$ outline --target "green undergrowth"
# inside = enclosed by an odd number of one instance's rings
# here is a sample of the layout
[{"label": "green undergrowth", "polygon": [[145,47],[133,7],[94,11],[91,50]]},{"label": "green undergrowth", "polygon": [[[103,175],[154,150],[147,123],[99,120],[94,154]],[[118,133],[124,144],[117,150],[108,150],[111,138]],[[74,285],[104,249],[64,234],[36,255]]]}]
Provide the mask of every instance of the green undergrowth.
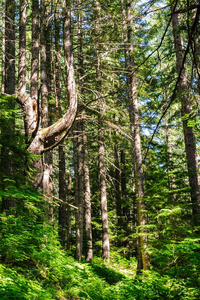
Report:
[{"label": "green undergrowth", "polygon": [[23,300],[63,300],[72,299],[77,300],[81,299],[104,300],[167,300],[171,299],[178,300],[200,300],[200,255],[198,238],[184,239],[184,241],[155,244],[151,254],[152,270],[141,276],[136,276],[137,262],[135,258],[126,259],[116,252],[111,252],[110,261],[105,263],[101,258],[96,257],[90,262],[78,262],[68,253],[62,249],[58,240],[56,224],[52,226],[45,221],[42,205],[42,197],[25,186],[16,187],[11,182],[4,191],[0,191],[0,199],[6,197],[15,199],[16,205],[12,213],[8,214],[0,214],[0,300],[10,299]]},{"label": "green undergrowth", "polygon": [[[184,260],[184,255],[188,254],[186,261],[189,264],[184,267],[183,260],[180,267],[176,266],[176,271],[171,267],[168,271],[162,272],[157,268],[157,272],[153,271],[148,272],[142,277],[136,275],[136,259],[127,260],[115,252],[111,252],[110,262],[105,262],[100,258],[96,257],[90,263],[75,261],[73,257],[60,248],[57,235],[57,230],[51,226],[41,222],[42,217],[38,210],[29,205],[27,209],[20,215],[18,208],[18,215],[0,215],[1,226],[0,243],[0,300],[12,299],[27,300],[45,300],[58,299],[63,300],[67,299],[120,300],[127,299],[134,300],[162,299],[199,300],[200,298],[198,271],[198,262],[199,252],[193,250],[191,255],[191,246],[195,246],[194,242],[188,241],[177,250],[177,254]],[[161,261],[164,258],[157,256],[157,260]],[[194,276],[192,276],[191,270],[192,268]],[[30,219],[31,212],[34,213]],[[197,243],[195,250],[198,250]],[[169,254],[164,253],[169,257]]]},{"label": "green undergrowth", "polygon": [[189,299],[200,299],[200,294],[197,287],[188,287],[186,281],[172,278],[169,276],[161,276],[157,273],[152,271],[147,273],[142,277],[134,277],[136,265],[134,261],[130,262],[123,258],[116,257],[116,255],[111,255],[111,262],[104,262],[99,258],[95,258],[91,263],[82,262],[78,262],[61,250],[59,245],[49,243],[41,245],[40,251],[34,249],[26,263],[21,262],[21,267],[19,263],[11,264],[2,263],[0,266],[0,300],[10,299],[29,300],[38,299],[45,300],[58,299],[62,300],[69,299],[74,299],[112,300],[116,299],[120,300],[127,299],[133,300],[164,299],[184,300]]},{"label": "green undergrowth", "polygon": [[[152,300],[156,299],[200,300],[200,285],[199,268],[200,264],[199,239],[186,239],[181,242],[169,243],[153,249],[151,254],[152,270],[142,276],[136,276],[136,270],[137,262],[135,258],[127,259],[112,251],[109,263],[98,257],[88,263],[84,261],[78,262],[68,253],[62,249],[58,241],[56,224],[53,226],[45,223],[41,207],[42,198],[27,189],[15,189],[11,186],[5,191],[15,196],[17,205],[12,215],[0,214],[0,300],[10,299],[27,300],[47,300],[56,299],[61,300],[72,299],[77,300],[82,299],[103,300]],[[5,193],[0,193],[0,197],[6,197]]]}]

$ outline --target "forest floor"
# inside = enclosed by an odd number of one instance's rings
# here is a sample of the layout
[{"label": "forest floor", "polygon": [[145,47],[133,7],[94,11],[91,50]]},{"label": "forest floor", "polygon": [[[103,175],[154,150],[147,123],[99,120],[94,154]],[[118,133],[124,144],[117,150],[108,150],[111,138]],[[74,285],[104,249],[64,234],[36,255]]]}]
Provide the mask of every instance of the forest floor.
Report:
[{"label": "forest floor", "polygon": [[141,278],[136,276],[136,259],[128,260],[112,252],[110,262],[104,262],[99,258],[95,258],[91,263],[81,262],[76,262],[73,258],[57,248],[45,250],[42,256],[37,260],[35,255],[35,261],[27,261],[26,264],[13,266],[11,265],[0,264],[0,300],[12,299],[27,300],[50,300],[54,299],[65,300],[69,299],[77,300],[81,299],[104,300],[124,299],[128,300],[169,299],[179,300],[194,299],[199,300],[199,294],[195,288],[187,287],[186,283],[182,280],[178,280],[169,276],[162,276],[158,273],[151,271]]}]

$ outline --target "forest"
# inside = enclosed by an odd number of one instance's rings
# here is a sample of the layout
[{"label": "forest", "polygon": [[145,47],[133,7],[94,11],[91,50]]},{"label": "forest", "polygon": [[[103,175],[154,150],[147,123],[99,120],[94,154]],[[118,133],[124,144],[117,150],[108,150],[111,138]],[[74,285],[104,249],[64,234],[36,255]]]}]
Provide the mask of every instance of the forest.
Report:
[{"label": "forest", "polygon": [[81,299],[102,300],[200,300],[200,292],[200,114],[200,1],[188,0],[95,0],[0,0],[0,253],[0,300],[77,300]]}]

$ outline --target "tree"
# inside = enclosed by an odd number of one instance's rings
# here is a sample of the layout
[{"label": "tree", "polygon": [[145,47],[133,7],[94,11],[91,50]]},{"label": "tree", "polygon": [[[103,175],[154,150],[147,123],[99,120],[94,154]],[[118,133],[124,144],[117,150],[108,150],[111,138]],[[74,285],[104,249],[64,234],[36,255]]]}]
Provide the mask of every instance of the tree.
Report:
[{"label": "tree", "polygon": [[[63,1],[63,43],[66,68],[66,87],[69,104],[68,108],[64,115],[54,124],[38,130],[39,118],[39,112],[38,103],[26,93],[26,76],[25,78],[26,70],[26,43],[25,45],[26,37],[26,2],[21,2],[21,12],[20,41],[19,75],[18,96],[18,100],[22,107],[23,112],[25,116],[24,120],[25,132],[27,139],[28,147],[29,151],[35,154],[41,154],[52,149],[60,143],[67,136],[76,116],[77,106],[77,99],[75,83],[73,60],[73,55],[71,33],[71,3],[68,1]],[[41,165],[37,167],[41,168]]]},{"label": "tree", "polygon": [[127,20],[126,17],[124,3],[124,1],[122,0],[122,7],[123,25],[125,37],[124,38],[125,49],[129,49],[125,53],[126,65],[128,73],[127,80],[128,95],[129,107],[129,113],[131,132],[133,142],[132,145],[133,149],[132,156],[132,160],[134,168],[134,177],[136,198],[137,214],[137,223],[139,236],[138,237],[138,273],[142,270],[149,270],[149,257],[146,251],[147,245],[147,238],[145,225],[147,224],[147,218],[145,205],[144,200],[144,180],[142,164],[141,140],[140,137],[140,127],[138,105],[137,93],[136,78],[133,69],[135,64],[134,61],[134,51],[132,39],[133,39],[132,33],[133,27],[131,13],[131,5],[130,1],[127,1]]},{"label": "tree", "polygon": [[[10,1],[3,2],[3,8],[4,12],[3,21],[3,34],[6,36],[3,36],[3,51],[4,51],[2,59],[2,92],[9,95],[15,95],[15,32],[15,1],[10,0]],[[14,172],[13,163],[13,154],[9,146],[3,145],[1,151],[1,158],[0,167],[2,170],[2,175],[4,172],[4,179],[2,187],[5,190],[7,185],[6,181],[10,176],[12,177]],[[14,135],[15,127],[15,115],[14,117],[15,101],[13,97],[8,98],[8,110],[12,110],[12,118],[9,118],[8,123],[6,122],[6,127],[2,121],[1,128],[1,132],[3,136],[3,140],[7,140],[7,145],[12,145],[12,135]],[[2,211],[9,211],[11,207],[15,207],[15,201],[10,198],[4,197],[2,201]]]},{"label": "tree", "polygon": [[83,225],[84,217],[84,170],[83,165],[84,161],[83,152],[83,141],[82,132],[83,130],[82,125],[83,125],[82,121],[77,121],[74,126],[74,135],[75,133],[74,140],[74,161],[75,183],[75,203],[78,208],[76,212],[76,259],[80,261],[81,261],[83,252],[83,229],[84,223]]},{"label": "tree", "polygon": [[[96,47],[96,68],[97,94],[99,98],[98,105],[99,120],[98,137],[98,142],[99,164],[99,177],[100,189],[101,207],[102,229],[102,258],[105,260],[109,260],[110,250],[109,233],[108,218],[107,203],[106,180],[106,169],[105,158],[104,135],[104,127],[103,123],[104,107],[103,102],[101,98],[102,94],[102,84],[101,73],[100,69],[101,65],[100,51],[98,41]],[[101,9],[100,4],[97,0],[96,4],[97,16],[98,19],[100,16],[100,11]],[[99,32],[99,23],[97,19],[95,31]]]},{"label": "tree", "polygon": [[[51,125],[50,106],[49,101],[50,103],[51,87],[51,57],[50,52],[51,52],[50,48],[52,47],[51,39],[50,34],[51,36],[51,28],[50,24],[48,20],[50,13],[48,6],[49,1],[43,1],[41,4],[41,27],[40,25],[41,35],[40,41],[41,47],[41,105],[42,109],[41,118],[42,128],[46,128]],[[41,186],[44,194],[46,198],[46,203],[51,203],[52,202],[53,184],[52,172],[53,170],[53,155],[51,149],[43,154],[42,166],[43,170]],[[46,215],[48,220],[52,222],[54,217],[53,214],[53,209],[51,205],[52,204],[48,204],[46,208]]]},{"label": "tree", "polygon": [[179,25],[178,14],[173,12],[173,6],[172,9],[172,23],[174,39],[174,45],[176,52],[176,66],[177,72],[180,77],[179,86],[181,106],[181,113],[183,125],[183,131],[184,135],[185,147],[187,161],[187,165],[189,181],[191,197],[193,217],[193,222],[195,226],[200,226],[200,198],[199,191],[198,172],[198,168],[196,148],[196,142],[193,127],[188,125],[188,119],[192,112],[190,100],[189,83],[188,83],[186,67],[185,63],[183,60],[184,53],[183,50],[183,41],[179,32]]}]

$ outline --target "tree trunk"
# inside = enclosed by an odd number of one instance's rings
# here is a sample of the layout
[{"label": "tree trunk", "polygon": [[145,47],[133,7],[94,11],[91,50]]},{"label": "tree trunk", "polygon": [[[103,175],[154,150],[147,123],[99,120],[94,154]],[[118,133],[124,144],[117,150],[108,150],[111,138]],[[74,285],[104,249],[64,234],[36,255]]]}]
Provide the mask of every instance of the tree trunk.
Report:
[{"label": "tree trunk", "polygon": [[[4,12],[3,29],[3,48],[4,54],[3,52],[2,87],[2,91],[9,95],[13,95],[15,92],[15,1],[11,0],[5,2],[5,7],[3,7]],[[4,175],[4,179],[11,178],[12,178],[14,172],[13,161],[12,149],[7,146],[2,145],[1,152],[1,159],[0,166]],[[2,139],[7,141],[7,145],[12,145],[12,140],[14,135],[15,129],[15,118],[13,113],[12,116],[7,123],[6,126],[2,124],[1,129]],[[15,206],[15,201],[13,197],[10,198],[4,197],[2,199],[2,212],[9,212],[11,208]],[[9,97],[9,101],[8,106],[9,110],[15,110],[15,102],[14,97]],[[6,187],[9,183],[5,180],[3,180],[3,184],[2,188],[6,190]]]},{"label": "tree trunk", "polygon": [[6,59],[5,50],[5,41],[6,43],[5,34],[5,12],[6,4],[5,2],[7,1],[2,1],[2,63],[1,80],[1,93],[5,93],[5,57]]},{"label": "tree trunk", "polygon": [[121,0],[122,6],[123,27],[124,33],[124,39],[125,49],[128,49],[128,51],[125,50],[126,67],[128,72],[127,80],[128,88],[129,112],[132,139],[133,139],[132,145],[133,149],[132,154],[132,158],[134,170],[135,192],[136,196],[137,216],[137,223],[139,236],[138,237],[138,264],[137,269],[138,273],[142,270],[149,270],[150,266],[149,257],[146,251],[147,247],[147,238],[145,226],[147,223],[147,216],[145,212],[144,195],[143,175],[142,164],[142,157],[140,135],[139,113],[138,108],[137,97],[136,84],[136,80],[135,76],[133,72],[134,64],[134,51],[132,41],[132,32],[133,28],[131,10],[131,5],[130,0],[127,0],[127,15],[124,7],[124,2],[125,1]]},{"label": "tree trunk", "polygon": [[123,214],[124,220],[127,220],[127,212],[126,201],[127,197],[126,186],[126,157],[124,149],[123,151],[122,149],[120,154],[121,166],[121,191],[122,203],[124,204],[123,207]]},{"label": "tree trunk", "polygon": [[[36,130],[38,126],[38,121],[39,117],[38,114],[39,110],[37,105],[38,105],[37,101],[26,94],[26,17],[26,12],[27,0],[20,0],[20,17],[19,40],[19,59],[18,90],[18,100],[22,107],[24,115],[24,122],[25,132],[27,144],[29,144],[32,137],[36,134]],[[33,93],[33,89],[32,87],[36,85],[37,90],[37,70],[32,69],[34,84],[30,87]],[[32,59],[33,65],[37,59],[35,55],[37,55],[37,47],[36,43],[33,43],[32,48],[34,52]],[[34,23],[33,32],[37,36],[36,27]],[[35,77],[36,74],[36,79]]]},{"label": "tree trunk", "polygon": [[[99,149],[99,167],[100,183],[100,187],[101,207],[102,229],[103,233],[102,240],[102,258],[105,260],[109,260],[110,251],[109,238],[108,214],[107,209],[107,202],[106,181],[106,168],[105,159],[104,138],[103,123],[101,120],[99,123],[99,133],[98,137]],[[102,118],[102,110],[100,113],[100,118]]]},{"label": "tree trunk", "polygon": [[[50,27],[48,21],[49,12],[47,6],[49,2],[45,0],[41,4],[42,17],[41,20],[41,90],[42,118],[42,128],[46,128],[51,125],[50,119],[49,94],[50,96],[51,80],[48,70],[51,69],[51,61],[49,53],[50,51]],[[53,183],[52,172],[53,174],[53,162],[52,151],[50,150],[43,154],[43,170],[42,185],[43,193],[46,198],[46,203],[45,209],[45,213],[46,217],[49,222],[53,222],[53,208],[51,204],[52,203]]]},{"label": "tree trunk", "polygon": [[[84,119],[85,111],[82,111],[81,116],[82,119],[80,123],[80,130],[81,130],[79,134],[82,135],[82,139],[83,157],[83,176],[84,194],[85,222],[86,240],[85,255],[86,261],[90,261],[93,257],[92,240],[92,235],[91,212],[91,199],[90,184],[90,180],[88,160],[87,137],[86,129],[86,124]],[[79,69],[78,67],[79,82],[78,80],[79,86],[79,91],[80,95],[84,95],[83,83],[82,79],[84,75],[83,47],[82,18],[81,5],[81,1],[77,0],[78,14],[78,36],[79,40],[78,55],[78,63]]]},{"label": "tree trunk", "polygon": [[[66,168],[65,166],[66,162],[65,151],[65,147],[64,143],[59,145],[58,149],[59,163],[59,197],[63,202],[59,204],[58,219],[59,228],[58,231],[60,241],[62,246],[67,248],[67,250],[70,250],[71,228],[71,223],[70,206],[67,211],[66,198]],[[58,103],[58,98],[61,102],[62,95],[61,94],[61,74],[60,53],[61,49],[60,44],[60,27],[58,21],[58,13],[56,10],[55,30],[54,34],[55,44],[55,62],[54,73],[55,99],[55,104],[56,116],[57,122],[59,119],[59,115],[63,112],[62,105]],[[69,173],[68,184],[68,202],[70,201],[71,195],[71,178]],[[67,240],[65,239],[67,234]]]},{"label": "tree trunk", "polygon": [[[105,260],[109,260],[110,253],[109,230],[108,217],[107,206],[107,202],[106,179],[106,172],[105,153],[104,138],[103,117],[104,107],[103,103],[100,99],[98,105],[99,118],[98,139],[99,166],[99,172],[100,194],[101,208],[102,230],[102,258]],[[98,42],[95,44],[96,52],[96,65],[97,87],[97,94],[99,98],[102,96],[101,89],[102,81],[100,69],[101,62],[100,57],[99,45]],[[97,19],[95,28],[98,33],[100,29],[99,21],[101,10],[100,3],[96,0],[96,5]]]},{"label": "tree trunk", "polygon": [[[34,110],[38,110],[39,104],[38,90],[39,68],[39,4],[38,0],[32,0],[32,52],[31,69],[30,90],[30,96],[34,104]],[[39,124],[39,120],[37,120],[37,125],[35,129],[35,131],[37,131]],[[38,115],[38,112],[36,111],[36,115]]]},{"label": "tree trunk", "polygon": [[84,171],[85,199],[85,216],[86,236],[87,243],[86,252],[86,261],[89,261],[93,259],[93,252],[92,237],[91,208],[91,199],[90,182],[90,178],[88,161],[88,157],[87,140],[87,136],[85,123],[83,120],[83,144],[84,166],[83,164]]},{"label": "tree trunk", "polygon": [[5,62],[5,71],[6,69],[5,76],[5,93],[11,95],[15,94],[15,1],[11,0],[7,0],[6,2],[5,21],[5,40],[6,38],[5,47],[5,55],[6,53]]},{"label": "tree trunk", "polygon": [[122,207],[121,190],[121,173],[120,164],[120,160],[119,156],[120,156],[117,144],[116,143],[114,148],[115,162],[115,191],[116,205],[117,223],[120,225],[122,222]]},{"label": "tree trunk", "polygon": [[26,12],[24,8],[21,21],[19,42],[21,46],[20,48],[19,67],[18,100],[22,107],[25,116],[24,121],[25,127],[25,131],[27,138],[28,147],[29,151],[39,155],[54,148],[67,136],[76,116],[77,108],[77,97],[75,83],[73,59],[73,54],[71,34],[71,1],[63,1],[63,42],[66,70],[66,84],[67,96],[69,103],[68,108],[65,113],[56,123],[45,128],[39,129],[35,131],[38,125],[37,121],[39,116],[38,114],[38,110],[35,106],[35,102],[26,92],[26,44],[25,42],[26,38]]},{"label": "tree trunk", "polygon": [[60,144],[58,152],[59,152],[59,198],[64,202],[59,205],[59,217],[58,221],[59,227],[59,233],[60,241],[62,246],[65,247],[66,243],[66,231],[67,221],[66,206],[65,201],[66,203],[66,177],[65,158],[65,146]]},{"label": "tree trunk", "polygon": [[74,158],[75,180],[75,202],[78,209],[76,212],[76,259],[81,262],[83,250],[83,220],[84,214],[83,216],[84,192],[84,171],[83,164],[84,160],[83,155],[83,146],[82,129],[82,125],[79,121],[75,123],[74,130]]},{"label": "tree trunk", "polygon": [[[71,234],[72,230],[71,225],[71,209],[69,205],[67,208],[67,215],[66,219],[67,227],[67,240],[66,249],[69,250],[71,249]],[[72,195],[72,178],[70,173],[68,173],[68,177],[67,192],[67,199],[69,204],[71,203]]]},{"label": "tree trunk", "polygon": [[198,172],[198,168],[196,146],[196,142],[193,128],[188,126],[188,117],[190,117],[191,109],[191,104],[189,98],[189,90],[187,78],[186,73],[186,66],[182,66],[183,62],[183,57],[184,53],[183,42],[179,32],[179,25],[178,14],[172,14],[172,23],[174,39],[174,43],[176,52],[176,63],[177,73],[181,75],[179,83],[179,92],[181,104],[181,112],[183,123],[183,128],[185,147],[187,164],[187,168],[188,172],[191,198],[192,205],[193,223],[194,226],[200,226],[200,196],[199,191]]}]

